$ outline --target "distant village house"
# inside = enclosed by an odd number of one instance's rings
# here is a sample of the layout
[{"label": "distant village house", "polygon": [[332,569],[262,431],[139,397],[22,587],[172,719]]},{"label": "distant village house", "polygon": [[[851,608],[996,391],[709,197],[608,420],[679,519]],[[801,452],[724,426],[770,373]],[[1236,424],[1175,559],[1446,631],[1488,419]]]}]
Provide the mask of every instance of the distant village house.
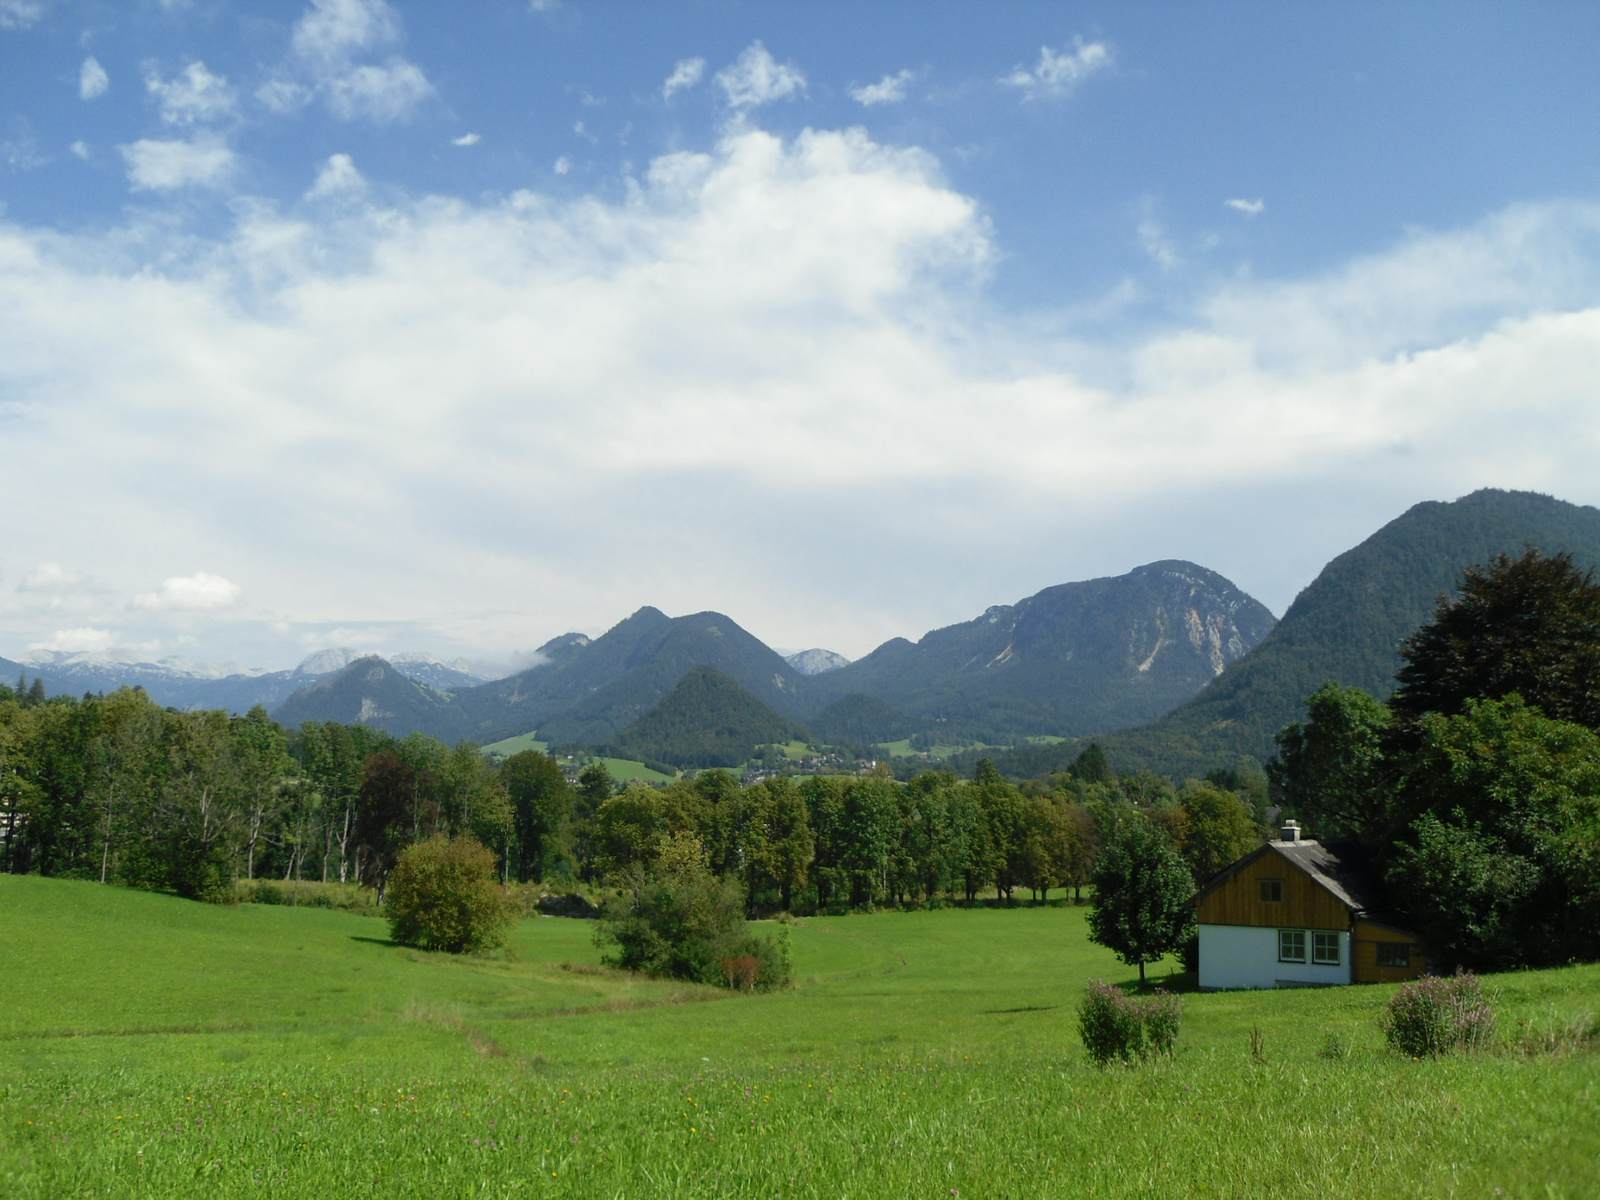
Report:
[{"label": "distant village house", "polygon": [[1362,868],[1355,851],[1302,838],[1298,823],[1286,821],[1279,839],[1271,841],[1231,865],[1209,881],[1196,897],[1199,927],[1199,986],[1204,990],[1338,985],[1351,983],[1404,981],[1420,976],[1426,968],[1425,951],[1418,939],[1386,918],[1381,887]]}]

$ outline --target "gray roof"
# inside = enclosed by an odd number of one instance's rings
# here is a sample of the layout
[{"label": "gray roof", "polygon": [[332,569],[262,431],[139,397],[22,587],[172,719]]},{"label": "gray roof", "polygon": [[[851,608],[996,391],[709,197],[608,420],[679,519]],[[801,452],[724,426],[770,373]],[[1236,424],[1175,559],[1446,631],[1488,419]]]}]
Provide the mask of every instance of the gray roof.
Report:
[{"label": "gray roof", "polygon": [[1376,880],[1349,860],[1349,856],[1340,854],[1314,839],[1291,843],[1276,840],[1267,843],[1267,848],[1292,862],[1320,883],[1357,915],[1379,915],[1385,910],[1384,893]]},{"label": "gray roof", "polygon": [[1296,842],[1269,841],[1221,871],[1204,885],[1195,896],[1196,901],[1224,883],[1242,868],[1267,853],[1276,853],[1309,875],[1342,902],[1355,916],[1382,920],[1387,912],[1381,884],[1364,868],[1359,847],[1352,843],[1341,844],[1338,850],[1313,839]]}]

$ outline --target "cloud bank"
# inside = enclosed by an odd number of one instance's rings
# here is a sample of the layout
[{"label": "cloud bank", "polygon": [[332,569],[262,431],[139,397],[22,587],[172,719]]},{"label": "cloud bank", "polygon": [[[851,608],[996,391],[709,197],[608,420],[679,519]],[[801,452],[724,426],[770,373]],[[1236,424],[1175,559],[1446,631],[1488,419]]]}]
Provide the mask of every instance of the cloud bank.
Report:
[{"label": "cloud bank", "polygon": [[[863,131],[809,131],[789,142],[738,122],[711,151],[658,157],[622,200],[557,200],[530,190],[482,204],[439,198],[281,210],[240,199],[235,231],[208,243],[158,222],[76,237],[0,223],[0,415],[11,456],[12,534],[0,566],[0,630],[52,649],[225,635],[261,646],[384,641],[501,654],[573,628],[594,632],[646,602],[680,613],[715,606],[777,644],[826,645],[851,655],[1059,581],[1175,555],[1217,566],[1279,607],[1327,554],[1261,557],[1240,522],[1315,518],[1316,496],[1339,495],[1356,537],[1416,499],[1450,497],[1481,485],[1532,486],[1590,502],[1600,434],[1600,210],[1580,203],[1517,207],[1465,230],[1416,235],[1389,251],[1303,281],[1226,280],[1195,295],[1165,327],[1110,347],[1075,337],[1069,321],[992,310],[983,290],[1002,238],[925,152],[879,145]],[[197,139],[124,146],[134,186],[167,189],[225,178],[227,149]],[[360,180],[348,156],[331,156],[312,196],[348,193]]]}]

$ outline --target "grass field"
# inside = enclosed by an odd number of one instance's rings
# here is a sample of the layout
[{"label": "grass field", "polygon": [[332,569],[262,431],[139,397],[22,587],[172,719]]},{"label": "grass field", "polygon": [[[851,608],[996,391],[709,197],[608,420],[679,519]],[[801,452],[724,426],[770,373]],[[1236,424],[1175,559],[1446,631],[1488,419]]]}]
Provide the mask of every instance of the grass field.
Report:
[{"label": "grass field", "polygon": [[481,749],[483,753],[497,757],[508,757],[526,751],[545,752],[548,748],[548,742],[536,738],[535,734],[530,732],[485,745]]},{"label": "grass field", "polygon": [[[9,1196],[351,1196],[1495,1196],[1593,1196],[1600,1192],[1600,1054],[1526,1055],[1509,1047],[1519,1019],[1558,1023],[1600,1008],[1600,967],[1493,977],[1506,1049],[1470,1057],[1415,1063],[1383,1051],[1376,1022],[1389,988],[1190,995],[1177,1057],[1128,1069],[1090,1066],[1076,1040],[1073,1009],[1086,978],[1133,976],[1084,937],[1084,910],[1066,907],[960,910],[803,920],[792,929],[799,986],[787,993],[753,997],[636,979],[600,968],[587,923],[547,918],[523,922],[507,955],[462,961],[390,945],[382,922],[334,911],[248,906],[229,910],[91,884],[0,876],[0,1193]],[[1331,1033],[1351,1047],[1342,1059],[1320,1056]],[[1251,1058],[1252,1031],[1259,1031],[1264,1062]]]}]

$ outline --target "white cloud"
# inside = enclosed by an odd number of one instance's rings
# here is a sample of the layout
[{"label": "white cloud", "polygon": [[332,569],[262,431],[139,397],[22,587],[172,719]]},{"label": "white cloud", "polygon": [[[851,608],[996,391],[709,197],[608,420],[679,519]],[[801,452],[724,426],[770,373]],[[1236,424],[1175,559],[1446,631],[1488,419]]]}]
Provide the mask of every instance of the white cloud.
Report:
[{"label": "white cloud", "polygon": [[218,120],[231,114],[235,106],[235,96],[225,77],[211,73],[201,60],[189,64],[170,81],[164,81],[155,70],[147,74],[145,81],[148,92],[154,97],[166,123],[182,127]]},{"label": "white cloud", "polygon": [[877,83],[851,89],[850,94],[854,100],[865,106],[899,103],[905,99],[906,89],[915,77],[912,71],[907,69],[892,75],[887,75]]},{"label": "white cloud", "polygon": [[803,91],[806,85],[805,75],[791,63],[779,64],[759,40],[749,46],[734,63],[717,74],[716,81],[724,90],[729,106],[739,109],[755,107]]},{"label": "white cloud", "polygon": [[96,58],[92,56],[85,59],[80,69],[79,84],[80,98],[86,101],[94,99],[104,94],[109,86],[109,76]]},{"label": "white cloud", "polygon": [[313,90],[293,80],[282,78],[273,78],[261,85],[255,93],[257,100],[265,107],[274,113],[285,114],[294,112],[310,103],[314,96]]},{"label": "white cloud", "polygon": [[19,116],[12,122],[13,136],[0,143],[0,159],[14,170],[29,171],[44,165],[51,160],[41,152],[33,127],[26,119]]},{"label": "white cloud", "polygon": [[571,172],[572,165],[570,159],[566,156],[561,156],[556,161],[553,169],[557,175],[566,175]]},{"label": "white cloud", "polygon": [[31,592],[47,592],[56,593],[74,590],[88,582],[82,574],[65,569],[60,564],[53,562],[44,562],[35,567],[18,586],[18,591]]},{"label": "white cloud", "polygon": [[1102,42],[1087,42],[1077,36],[1070,45],[1065,46],[1058,52],[1047,46],[1041,47],[1038,61],[1032,69],[1019,65],[1000,82],[1019,88],[1027,99],[1062,96],[1069,93],[1085,80],[1110,66],[1113,60],[1109,48]]},{"label": "white cloud", "polygon": [[0,0],[0,29],[25,29],[30,27],[42,17],[45,6],[40,0]]},{"label": "white cloud", "polygon": [[[885,635],[918,633],[1047,585],[1177,554],[1223,569],[1253,559],[1245,585],[1279,608],[1323,561],[1411,503],[1488,485],[1533,487],[1594,504],[1600,439],[1600,205],[1515,208],[1471,228],[1422,236],[1312,279],[1219,282],[1159,330],[1086,345],[1034,314],[996,312],[982,290],[998,236],[927,154],[875,144],[864,132],[811,131],[789,142],[739,124],[712,151],[659,157],[624,200],[523,193],[498,201],[314,208],[298,219],[250,208],[232,235],[212,245],[156,227],[89,236],[0,224],[0,394],[8,401],[9,531],[0,570],[17,579],[43,559],[116,580],[146,580],[200,560],[241,587],[230,606],[49,611],[45,591],[0,593],[9,637],[48,639],[70,626],[169,638],[172,624],[195,619],[293,642],[306,629],[367,628],[381,644],[504,650],[576,628],[593,632],[647,602],[677,613],[717,608],[772,642],[861,652]],[[826,530],[829,550],[794,573],[792,529]],[[1311,563],[1250,549],[1285,544],[1299,522]]]},{"label": "white cloud", "polygon": [[115,644],[115,636],[111,631],[90,627],[56,630],[48,640],[29,645],[29,649],[63,653],[86,652],[92,653],[109,651]]},{"label": "white cloud", "polygon": [[328,105],[333,114],[345,120],[367,117],[382,123],[404,119],[424,100],[433,94],[433,89],[420,68],[402,59],[393,59],[383,66],[365,65],[355,67],[326,83]]},{"label": "white cloud", "polygon": [[69,148],[70,152],[82,160],[87,160],[91,155],[91,149],[87,143],[81,140],[72,142]]},{"label": "white cloud", "polygon": [[172,577],[165,580],[157,592],[139,594],[133,601],[138,608],[175,610],[195,612],[216,610],[229,607],[237,601],[241,592],[240,586],[220,576],[201,571],[190,576]]},{"label": "white cloud", "polygon": [[134,190],[166,191],[189,187],[215,187],[224,184],[233,171],[235,161],[233,153],[221,139],[209,134],[202,134],[190,141],[145,139],[117,147],[127,166],[128,177]]},{"label": "white cloud", "polygon": [[1169,270],[1181,264],[1181,258],[1176,248],[1172,243],[1160,221],[1148,211],[1137,226],[1137,234],[1141,245],[1147,255],[1165,270]]},{"label": "white cloud", "polygon": [[314,0],[293,30],[290,62],[256,91],[257,98],[269,111],[291,113],[320,95],[334,115],[345,120],[367,118],[382,123],[404,120],[436,92],[419,66],[391,52],[382,62],[362,61],[404,40],[399,15],[383,0]]},{"label": "white cloud", "polygon": [[470,132],[459,137],[451,139],[453,145],[460,147],[469,147],[478,144],[481,140],[480,135],[475,132]]},{"label": "white cloud", "polygon": [[392,45],[400,39],[400,25],[397,13],[383,0],[312,0],[311,6],[296,25],[292,37],[292,48],[296,55],[308,61],[319,61],[340,67],[356,53]]},{"label": "white cloud", "polygon": [[351,157],[346,154],[333,154],[320,171],[314,185],[306,194],[306,199],[315,199],[361,191],[365,188],[365,180],[354,166]]},{"label": "white cloud", "polygon": [[663,84],[662,93],[663,99],[669,99],[675,92],[692,88],[701,81],[706,65],[706,59],[699,57],[677,61],[672,72]]},{"label": "white cloud", "polygon": [[1252,200],[1235,198],[1224,201],[1224,206],[1250,217],[1256,216],[1263,212],[1266,206],[1264,200],[1259,198]]}]

